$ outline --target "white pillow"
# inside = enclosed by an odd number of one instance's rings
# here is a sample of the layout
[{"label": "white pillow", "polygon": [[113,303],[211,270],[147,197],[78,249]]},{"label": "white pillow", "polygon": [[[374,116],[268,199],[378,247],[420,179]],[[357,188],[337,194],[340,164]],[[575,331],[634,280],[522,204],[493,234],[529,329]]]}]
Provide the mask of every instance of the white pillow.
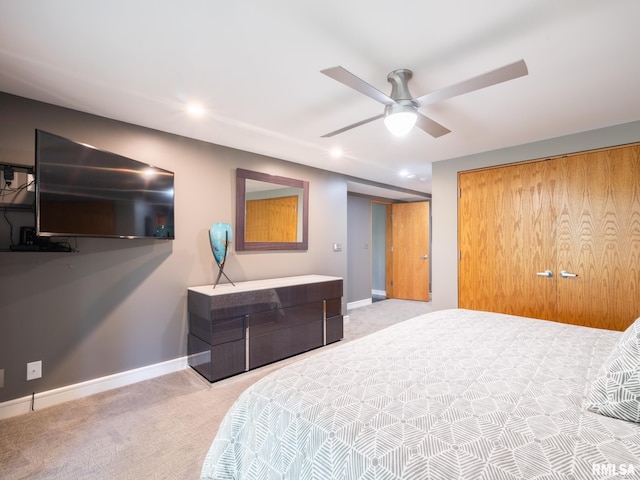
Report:
[{"label": "white pillow", "polygon": [[640,318],[638,318],[624,333],[598,373],[598,377],[591,386],[586,406],[588,410],[607,416],[624,420],[640,423]]}]

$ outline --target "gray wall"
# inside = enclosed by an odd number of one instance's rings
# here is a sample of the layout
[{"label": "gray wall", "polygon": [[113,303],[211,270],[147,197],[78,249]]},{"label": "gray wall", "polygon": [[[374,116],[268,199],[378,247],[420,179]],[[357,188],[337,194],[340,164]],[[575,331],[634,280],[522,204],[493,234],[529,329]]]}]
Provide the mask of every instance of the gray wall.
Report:
[{"label": "gray wall", "polygon": [[[213,283],[216,268],[208,241],[207,230],[214,221],[235,224],[235,171],[237,167],[310,181],[309,250],[304,252],[243,253],[232,250],[224,272],[233,280],[238,281],[315,273],[347,278],[347,181],[340,175],[250,153],[193,140],[0,93],[0,163],[34,165],[34,129],[38,128],[81,142],[174,171],[176,204],[175,241],[167,241],[81,238],[77,240],[78,253],[0,253],[0,369],[5,369],[5,387],[0,390],[0,402],[181,357],[186,355],[186,293],[188,287]],[[26,362],[43,360],[43,378],[26,382]],[[332,252],[332,244],[343,244],[342,252]],[[346,297],[342,308],[346,314]]]},{"label": "gray wall", "polygon": [[369,198],[349,193],[347,204],[348,238],[348,296],[346,300],[350,303],[371,298],[371,280],[372,276],[371,265],[371,202]]},{"label": "gray wall", "polygon": [[432,170],[433,179],[432,232],[432,269],[433,273],[432,288],[434,309],[457,308],[458,304],[457,179],[457,172],[495,165],[499,165],[554,156],[636,142],[640,141],[640,121],[627,124],[561,137],[539,142],[434,163]]},{"label": "gray wall", "polygon": [[372,290],[382,292],[386,292],[386,228],[387,204],[377,203],[372,203],[372,243],[371,247],[372,253]]}]

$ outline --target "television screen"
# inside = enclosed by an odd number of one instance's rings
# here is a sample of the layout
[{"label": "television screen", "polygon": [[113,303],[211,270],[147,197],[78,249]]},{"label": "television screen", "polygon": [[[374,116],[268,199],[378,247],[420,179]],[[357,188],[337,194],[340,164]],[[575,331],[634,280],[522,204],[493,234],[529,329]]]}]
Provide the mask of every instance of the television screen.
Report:
[{"label": "television screen", "polygon": [[133,238],[174,238],[174,173],[119,155],[102,150],[36,129],[36,179],[36,234],[40,236],[79,236]]}]

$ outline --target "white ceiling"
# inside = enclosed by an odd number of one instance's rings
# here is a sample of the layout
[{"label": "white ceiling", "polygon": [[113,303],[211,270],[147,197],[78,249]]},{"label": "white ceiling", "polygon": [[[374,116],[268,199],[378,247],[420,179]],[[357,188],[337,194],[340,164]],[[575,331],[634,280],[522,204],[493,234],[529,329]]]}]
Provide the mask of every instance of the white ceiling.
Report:
[{"label": "white ceiling", "polygon": [[[0,91],[156,129],[334,171],[367,180],[423,192],[431,192],[431,162],[632,121],[640,119],[640,25],[639,0],[404,0],[326,0],[319,2],[288,0],[143,0],[0,0]],[[385,76],[394,69],[407,68],[415,72],[409,88],[415,97],[524,58],[530,75],[424,107],[421,111],[453,131],[435,139],[417,128],[401,140],[390,135],[379,120],[328,139],[320,136],[382,112],[384,106],[320,73],[322,69],[340,65],[387,94],[391,92]],[[203,118],[192,118],[184,112],[187,102],[199,102],[207,109]],[[329,156],[334,147],[345,153],[339,160]],[[409,180],[400,174],[401,170],[416,176]]]}]

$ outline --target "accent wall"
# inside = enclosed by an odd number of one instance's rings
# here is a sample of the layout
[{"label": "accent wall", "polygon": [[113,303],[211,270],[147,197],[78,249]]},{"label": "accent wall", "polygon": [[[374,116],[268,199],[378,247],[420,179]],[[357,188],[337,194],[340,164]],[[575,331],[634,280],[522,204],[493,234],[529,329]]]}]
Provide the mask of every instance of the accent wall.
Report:
[{"label": "accent wall", "polygon": [[[235,223],[235,168],[241,168],[310,181],[309,251],[257,252],[230,252],[224,272],[234,281],[239,281],[308,274],[319,274],[347,278],[347,181],[338,174],[116,121],[6,94],[0,93],[0,163],[34,165],[36,128],[175,172],[175,240],[80,238],[70,241],[78,252],[0,252],[0,369],[4,369],[4,387],[0,389],[0,403],[14,399],[184,357],[186,353],[187,327],[186,297],[188,287],[211,284],[217,271],[208,240],[208,229],[213,222]],[[6,210],[0,233],[4,247],[8,246],[9,221],[18,225],[18,217],[26,213]],[[42,378],[26,382],[26,363],[42,360]],[[342,252],[333,252],[333,243],[343,244]],[[346,281],[342,310],[346,314]],[[14,229],[12,238],[17,242],[19,233]]]}]

